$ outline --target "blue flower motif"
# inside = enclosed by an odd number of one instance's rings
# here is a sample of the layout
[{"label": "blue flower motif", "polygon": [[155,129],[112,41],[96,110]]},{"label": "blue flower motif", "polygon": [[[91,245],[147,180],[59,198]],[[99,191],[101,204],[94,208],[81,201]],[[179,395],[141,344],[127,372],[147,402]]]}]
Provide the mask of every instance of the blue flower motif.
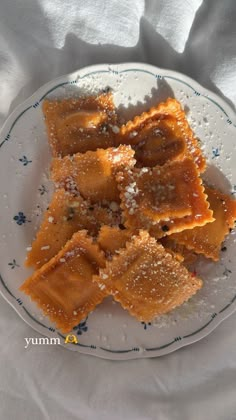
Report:
[{"label": "blue flower motif", "polygon": [[18,214],[13,217],[13,221],[14,219],[18,225],[21,225],[27,223],[25,222],[30,222],[30,220],[27,220],[26,217],[23,212],[18,212]]},{"label": "blue flower motif", "polygon": [[219,148],[212,148],[212,159],[213,159],[220,156]]},{"label": "blue flower motif", "polygon": [[86,325],[88,317],[86,317],[86,319],[82,321],[76,326],[72,329],[75,330],[77,335],[81,335],[84,333],[82,332],[87,332],[88,328],[88,326]]},{"label": "blue flower motif", "polygon": [[23,157],[18,160],[23,163],[23,166],[27,166],[30,162],[31,164],[32,162],[33,161],[29,160],[28,159],[24,154]]},{"label": "blue flower motif", "polygon": [[141,323],[144,327],[145,331],[148,327],[149,326],[153,325],[150,323],[152,322],[145,323],[147,322],[141,322]]},{"label": "blue flower motif", "polygon": [[20,267],[16,262],[16,261],[14,258],[13,261],[7,264],[12,268],[10,269],[14,269],[16,267]]},{"label": "blue flower motif", "polygon": [[40,195],[44,195],[47,191],[46,187],[44,185],[40,185],[42,186],[37,190],[40,192]]}]

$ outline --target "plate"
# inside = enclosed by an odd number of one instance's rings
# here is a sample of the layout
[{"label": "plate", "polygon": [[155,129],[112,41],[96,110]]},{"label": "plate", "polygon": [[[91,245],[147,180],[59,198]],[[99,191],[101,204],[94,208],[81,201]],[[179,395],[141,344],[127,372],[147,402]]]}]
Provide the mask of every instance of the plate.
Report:
[{"label": "plate", "polygon": [[48,338],[44,343],[52,344],[57,342],[69,349],[109,359],[128,359],[146,357],[161,356],[200,339],[207,335],[224,319],[236,310],[235,251],[236,232],[231,233],[227,239],[219,262],[215,263],[200,259],[195,268],[204,281],[204,287],[191,300],[169,314],[161,317],[153,323],[140,323],[134,319],[116,303],[108,298],[101,305],[73,330],[78,343],[65,343],[65,338],[28,298],[18,290],[24,279],[32,273],[23,266],[26,253],[39,226],[42,215],[49,202],[53,189],[48,177],[48,170],[51,157],[48,146],[42,111],[42,103],[45,98],[69,97],[86,93],[95,93],[109,86],[113,90],[115,103],[121,119],[126,120],[170,96],[177,98],[185,109],[190,124],[201,141],[204,152],[208,159],[208,168],[204,176],[210,184],[229,194],[236,195],[236,169],[233,163],[236,159],[236,118],[230,107],[220,98],[184,75],[175,72],[138,63],[128,63],[115,65],[99,65],[88,67],[50,82],[41,88],[13,112],[6,122],[0,134],[0,178],[1,192],[0,249],[1,261],[0,289],[3,296],[14,308],[21,317],[36,330]]}]

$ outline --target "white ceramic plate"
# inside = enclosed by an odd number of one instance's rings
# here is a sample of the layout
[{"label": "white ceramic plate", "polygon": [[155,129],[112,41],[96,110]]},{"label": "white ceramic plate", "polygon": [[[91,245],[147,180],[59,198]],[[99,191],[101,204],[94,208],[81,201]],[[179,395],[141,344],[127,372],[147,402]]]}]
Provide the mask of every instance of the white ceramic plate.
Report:
[{"label": "white ceramic plate", "polygon": [[62,97],[96,92],[109,86],[113,89],[115,102],[119,113],[124,119],[128,119],[169,96],[175,96],[185,108],[189,121],[197,136],[201,139],[204,152],[208,158],[208,168],[204,176],[213,185],[230,194],[236,194],[236,170],[234,164],[236,160],[236,118],[229,106],[220,98],[186,76],[175,72],[137,63],[92,66],[54,80],[41,88],[13,112],[2,129],[0,136],[0,181],[1,191],[0,244],[1,266],[0,284],[1,294],[15,309],[22,318],[36,330],[49,338],[56,337],[60,338],[61,344],[73,350],[110,359],[128,359],[146,357],[161,356],[200,339],[208,334],[224,319],[236,310],[235,248],[235,236],[233,231],[225,243],[226,250],[222,253],[220,262],[215,263],[201,259],[195,268],[204,281],[204,288],[188,302],[168,315],[160,317],[155,323],[149,324],[140,323],[133,318],[117,304],[108,299],[103,303],[82,323],[73,332],[78,338],[78,344],[64,344],[64,338],[51,322],[38,310],[35,304],[18,290],[24,279],[32,272],[24,267],[26,249],[30,244],[40,223],[42,213],[47,206],[52,192],[52,186],[48,179],[48,168],[51,157],[49,151],[41,107],[44,97]]}]

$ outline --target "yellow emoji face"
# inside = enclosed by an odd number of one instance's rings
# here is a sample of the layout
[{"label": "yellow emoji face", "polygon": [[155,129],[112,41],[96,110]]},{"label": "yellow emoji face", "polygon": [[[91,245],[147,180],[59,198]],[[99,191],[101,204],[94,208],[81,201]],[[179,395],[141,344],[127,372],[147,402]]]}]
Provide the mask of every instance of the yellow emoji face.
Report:
[{"label": "yellow emoji face", "polygon": [[77,344],[78,342],[78,341],[75,335],[71,334],[68,334],[65,339],[65,343],[72,343]]}]

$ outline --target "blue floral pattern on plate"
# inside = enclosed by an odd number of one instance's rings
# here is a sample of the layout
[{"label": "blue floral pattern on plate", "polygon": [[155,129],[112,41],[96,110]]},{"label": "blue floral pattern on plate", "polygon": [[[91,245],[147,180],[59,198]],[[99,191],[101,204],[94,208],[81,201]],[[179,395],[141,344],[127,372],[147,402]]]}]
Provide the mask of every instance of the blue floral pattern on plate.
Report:
[{"label": "blue floral pattern on plate", "polygon": [[219,148],[212,148],[212,159],[216,158],[220,156]]},{"label": "blue floral pattern on plate", "polygon": [[11,268],[11,269],[15,269],[16,267],[20,267],[19,263],[18,265],[15,259],[13,259],[11,263],[10,261],[8,264]]},{"label": "blue floral pattern on plate", "polygon": [[18,160],[22,163],[23,163],[23,166],[26,166],[30,163],[32,163],[32,160],[28,160],[28,159],[24,154],[23,157]]},{"label": "blue floral pattern on plate", "polygon": [[82,332],[87,332],[88,329],[87,322],[88,317],[86,317],[86,319],[82,321],[76,326],[72,329],[77,332],[76,333],[77,335],[81,335],[84,333]]},{"label": "blue floral pattern on plate", "polygon": [[42,184],[38,189],[38,190],[40,193],[40,195],[43,195],[48,192],[45,186]]},{"label": "blue floral pattern on plate", "polygon": [[27,222],[31,222],[29,219],[28,221],[25,215],[21,210],[19,213],[18,211],[18,214],[13,217],[13,221],[14,219],[18,225],[22,225],[26,223]]}]

